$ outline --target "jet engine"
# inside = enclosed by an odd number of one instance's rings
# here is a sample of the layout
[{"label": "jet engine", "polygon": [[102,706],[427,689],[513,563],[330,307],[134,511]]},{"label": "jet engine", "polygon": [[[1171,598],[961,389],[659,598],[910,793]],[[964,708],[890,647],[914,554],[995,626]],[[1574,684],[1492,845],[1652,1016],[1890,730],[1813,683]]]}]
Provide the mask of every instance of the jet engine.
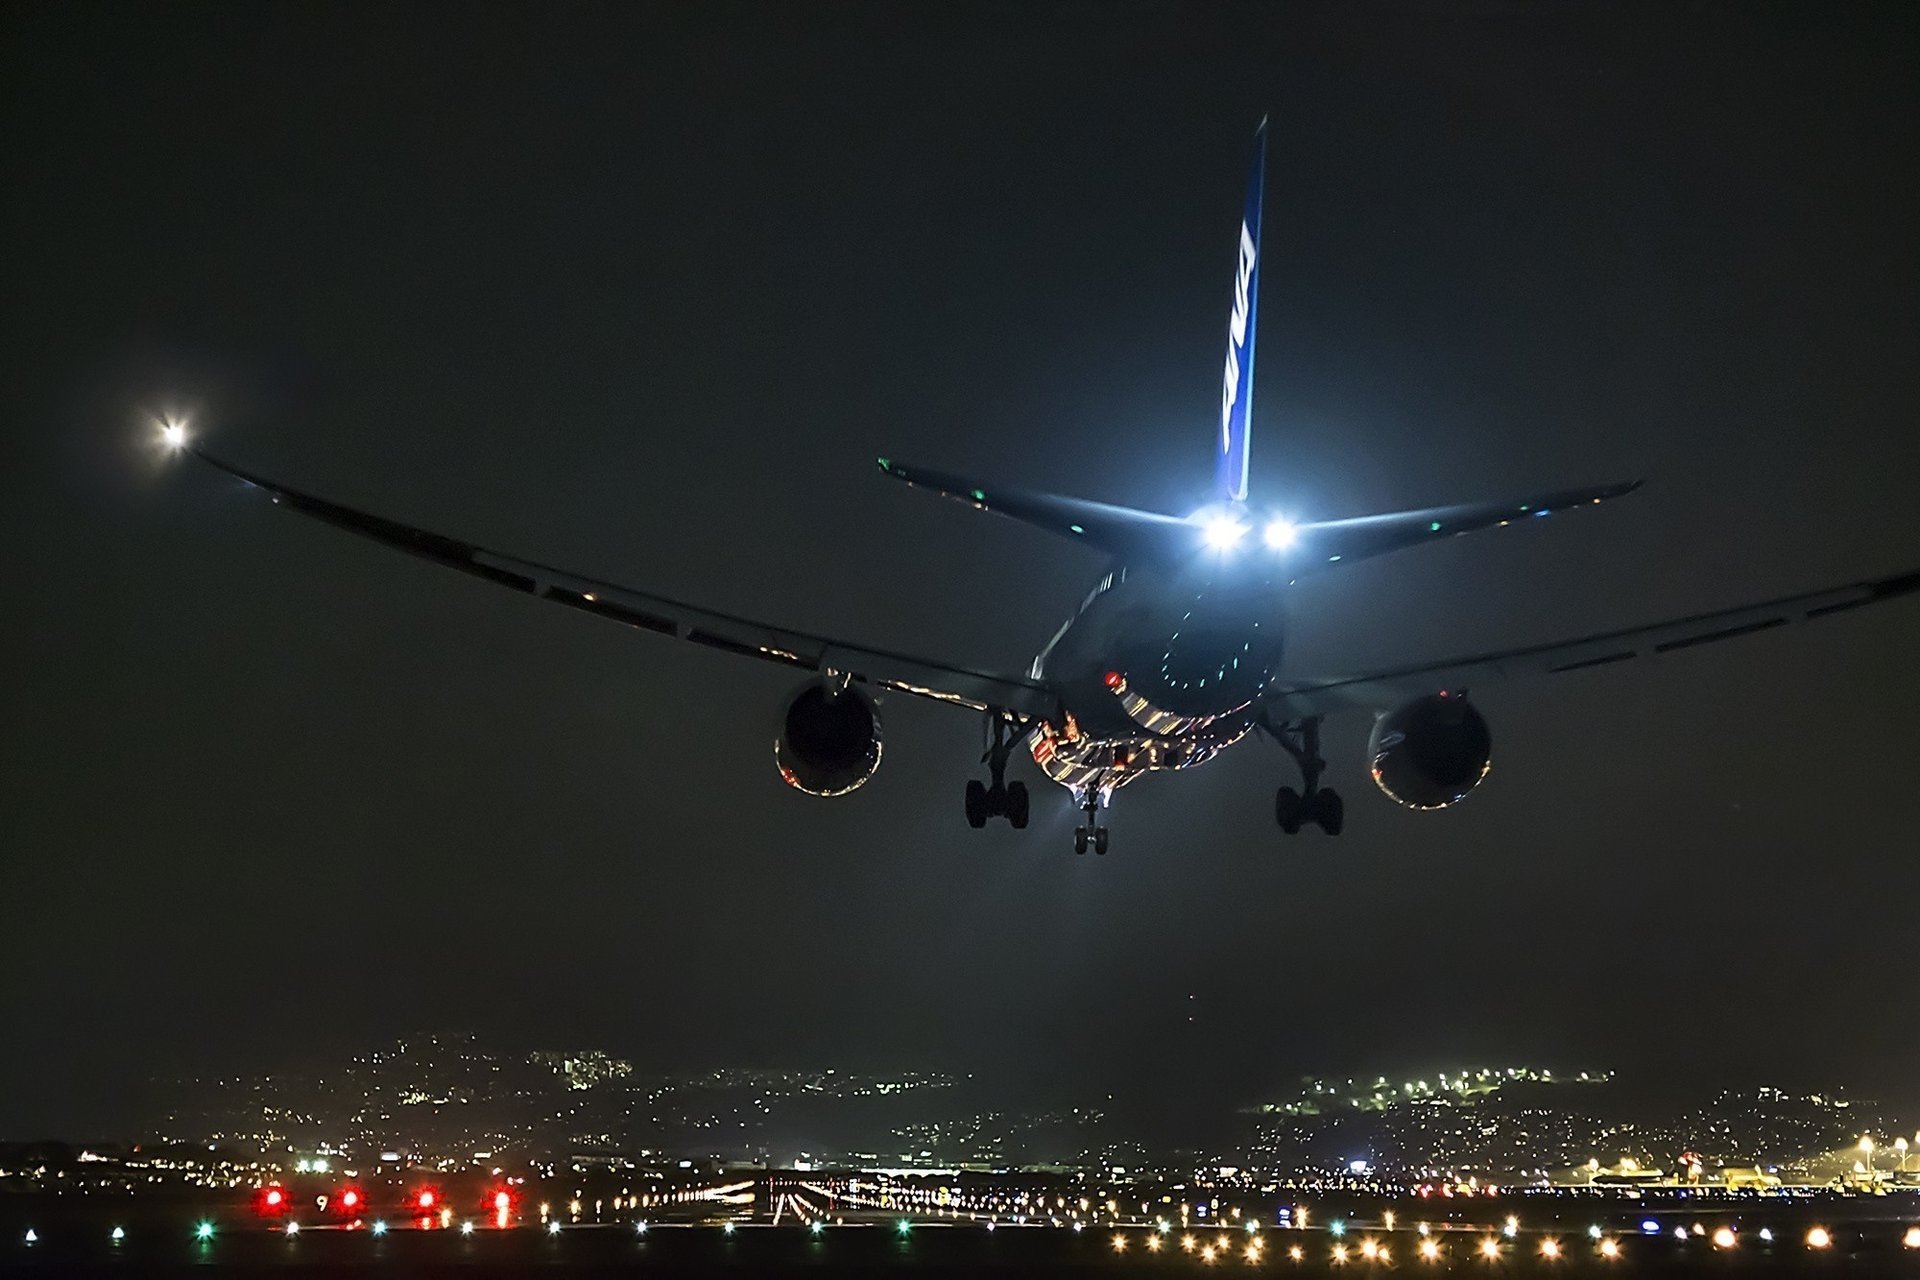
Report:
[{"label": "jet engine", "polygon": [[1424,810],[1443,808],[1462,800],[1486,775],[1490,767],[1490,736],[1485,720],[1463,695],[1443,692],[1414,699],[1377,718],[1368,743],[1371,777],[1382,792],[1401,805]]},{"label": "jet engine", "polygon": [[787,706],[775,745],[776,762],[783,780],[800,791],[817,796],[842,796],[862,786],[877,771],[882,751],[881,722],[871,698],[857,686],[836,687],[830,682],[812,681],[797,691]]}]

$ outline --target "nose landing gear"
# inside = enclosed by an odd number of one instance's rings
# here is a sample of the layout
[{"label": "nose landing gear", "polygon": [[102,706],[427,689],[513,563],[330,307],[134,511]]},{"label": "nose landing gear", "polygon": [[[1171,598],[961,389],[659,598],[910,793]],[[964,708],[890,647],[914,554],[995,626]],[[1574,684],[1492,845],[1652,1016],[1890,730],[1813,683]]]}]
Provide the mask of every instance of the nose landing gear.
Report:
[{"label": "nose landing gear", "polygon": [[1103,855],[1108,851],[1109,837],[1108,828],[1096,822],[1099,804],[1099,792],[1089,787],[1081,806],[1086,816],[1086,822],[1075,829],[1075,853],[1082,856],[1087,852],[1090,841],[1096,855]]},{"label": "nose landing gear", "polygon": [[1294,760],[1301,770],[1303,786],[1300,792],[1284,785],[1277,790],[1275,801],[1275,814],[1278,825],[1286,835],[1297,834],[1304,824],[1316,824],[1329,836],[1339,835],[1344,825],[1344,804],[1338,793],[1330,788],[1320,788],[1318,782],[1326,764],[1319,754],[1320,716],[1278,726],[1267,725],[1269,733]]},{"label": "nose landing gear", "polygon": [[990,714],[993,740],[982,758],[989,766],[990,784],[972,778],[967,782],[965,792],[965,814],[969,826],[975,829],[983,828],[990,817],[1005,817],[1014,829],[1025,829],[1029,823],[1030,800],[1025,783],[1018,781],[1007,783],[1003,776],[1012,752],[1030,726],[1030,722],[1014,726],[1015,732],[1009,732],[1009,718],[997,712]]}]

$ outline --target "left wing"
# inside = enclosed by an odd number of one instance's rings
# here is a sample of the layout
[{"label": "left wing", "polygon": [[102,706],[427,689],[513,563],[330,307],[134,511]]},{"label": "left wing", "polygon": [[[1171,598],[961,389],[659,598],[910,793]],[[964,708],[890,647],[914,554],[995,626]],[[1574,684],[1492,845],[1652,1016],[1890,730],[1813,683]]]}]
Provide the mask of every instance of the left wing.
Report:
[{"label": "left wing", "polygon": [[1263,701],[1269,717],[1282,722],[1347,710],[1384,711],[1411,697],[1517,676],[1573,671],[1690,648],[1828,616],[1878,602],[1920,592],[1920,570],[1736,608],[1558,642],[1419,663],[1344,679],[1303,682],[1273,689]]},{"label": "left wing", "polygon": [[745,619],[571,573],[352,509],[248,473],[190,445],[185,450],[221,471],[265,492],[275,503],[388,546],[480,578],[645,631],[807,671],[838,673],[872,685],[980,710],[997,709],[1045,718],[1057,714],[1058,700],[1046,686],[1034,680],[1005,676]]}]

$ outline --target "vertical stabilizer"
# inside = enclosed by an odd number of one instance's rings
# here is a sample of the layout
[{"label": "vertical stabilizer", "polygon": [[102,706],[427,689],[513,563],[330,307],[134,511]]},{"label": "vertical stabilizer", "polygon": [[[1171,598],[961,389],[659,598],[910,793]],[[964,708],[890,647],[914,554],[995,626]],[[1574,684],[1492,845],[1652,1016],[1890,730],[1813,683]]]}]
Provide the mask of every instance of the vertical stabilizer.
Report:
[{"label": "vertical stabilizer", "polygon": [[1245,500],[1248,491],[1249,455],[1259,271],[1260,233],[1267,127],[1264,116],[1256,131],[1239,240],[1227,348],[1218,441],[1216,497],[1236,502]]}]

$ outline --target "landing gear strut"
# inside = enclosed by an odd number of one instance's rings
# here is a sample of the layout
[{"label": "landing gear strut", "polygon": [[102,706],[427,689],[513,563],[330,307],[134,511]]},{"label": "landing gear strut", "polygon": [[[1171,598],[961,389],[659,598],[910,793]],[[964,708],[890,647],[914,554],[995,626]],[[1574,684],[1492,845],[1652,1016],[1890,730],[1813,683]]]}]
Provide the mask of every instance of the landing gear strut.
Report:
[{"label": "landing gear strut", "polygon": [[1075,830],[1075,852],[1079,855],[1086,854],[1090,841],[1096,855],[1103,855],[1108,851],[1109,833],[1106,827],[1097,823],[1099,792],[1091,787],[1087,790],[1081,807],[1086,816],[1086,822]]},{"label": "landing gear strut", "polygon": [[1278,825],[1285,834],[1294,835],[1307,823],[1318,825],[1328,835],[1340,835],[1344,821],[1344,804],[1337,791],[1317,785],[1326,763],[1319,754],[1320,717],[1314,716],[1276,727],[1268,724],[1269,733],[1294,760],[1301,770],[1303,784],[1300,793],[1287,786],[1279,787],[1275,799],[1275,814]]},{"label": "landing gear strut", "polygon": [[1016,830],[1027,827],[1030,814],[1030,802],[1026,785],[1019,781],[1007,784],[1004,775],[1009,758],[1028,727],[1028,723],[1010,726],[1008,717],[998,712],[989,712],[993,740],[981,759],[989,766],[990,784],[974,779],[967,781],[965,792],[965,811],[968,825],[976,830],[982,828],[990,817],[1005,817]]}]

